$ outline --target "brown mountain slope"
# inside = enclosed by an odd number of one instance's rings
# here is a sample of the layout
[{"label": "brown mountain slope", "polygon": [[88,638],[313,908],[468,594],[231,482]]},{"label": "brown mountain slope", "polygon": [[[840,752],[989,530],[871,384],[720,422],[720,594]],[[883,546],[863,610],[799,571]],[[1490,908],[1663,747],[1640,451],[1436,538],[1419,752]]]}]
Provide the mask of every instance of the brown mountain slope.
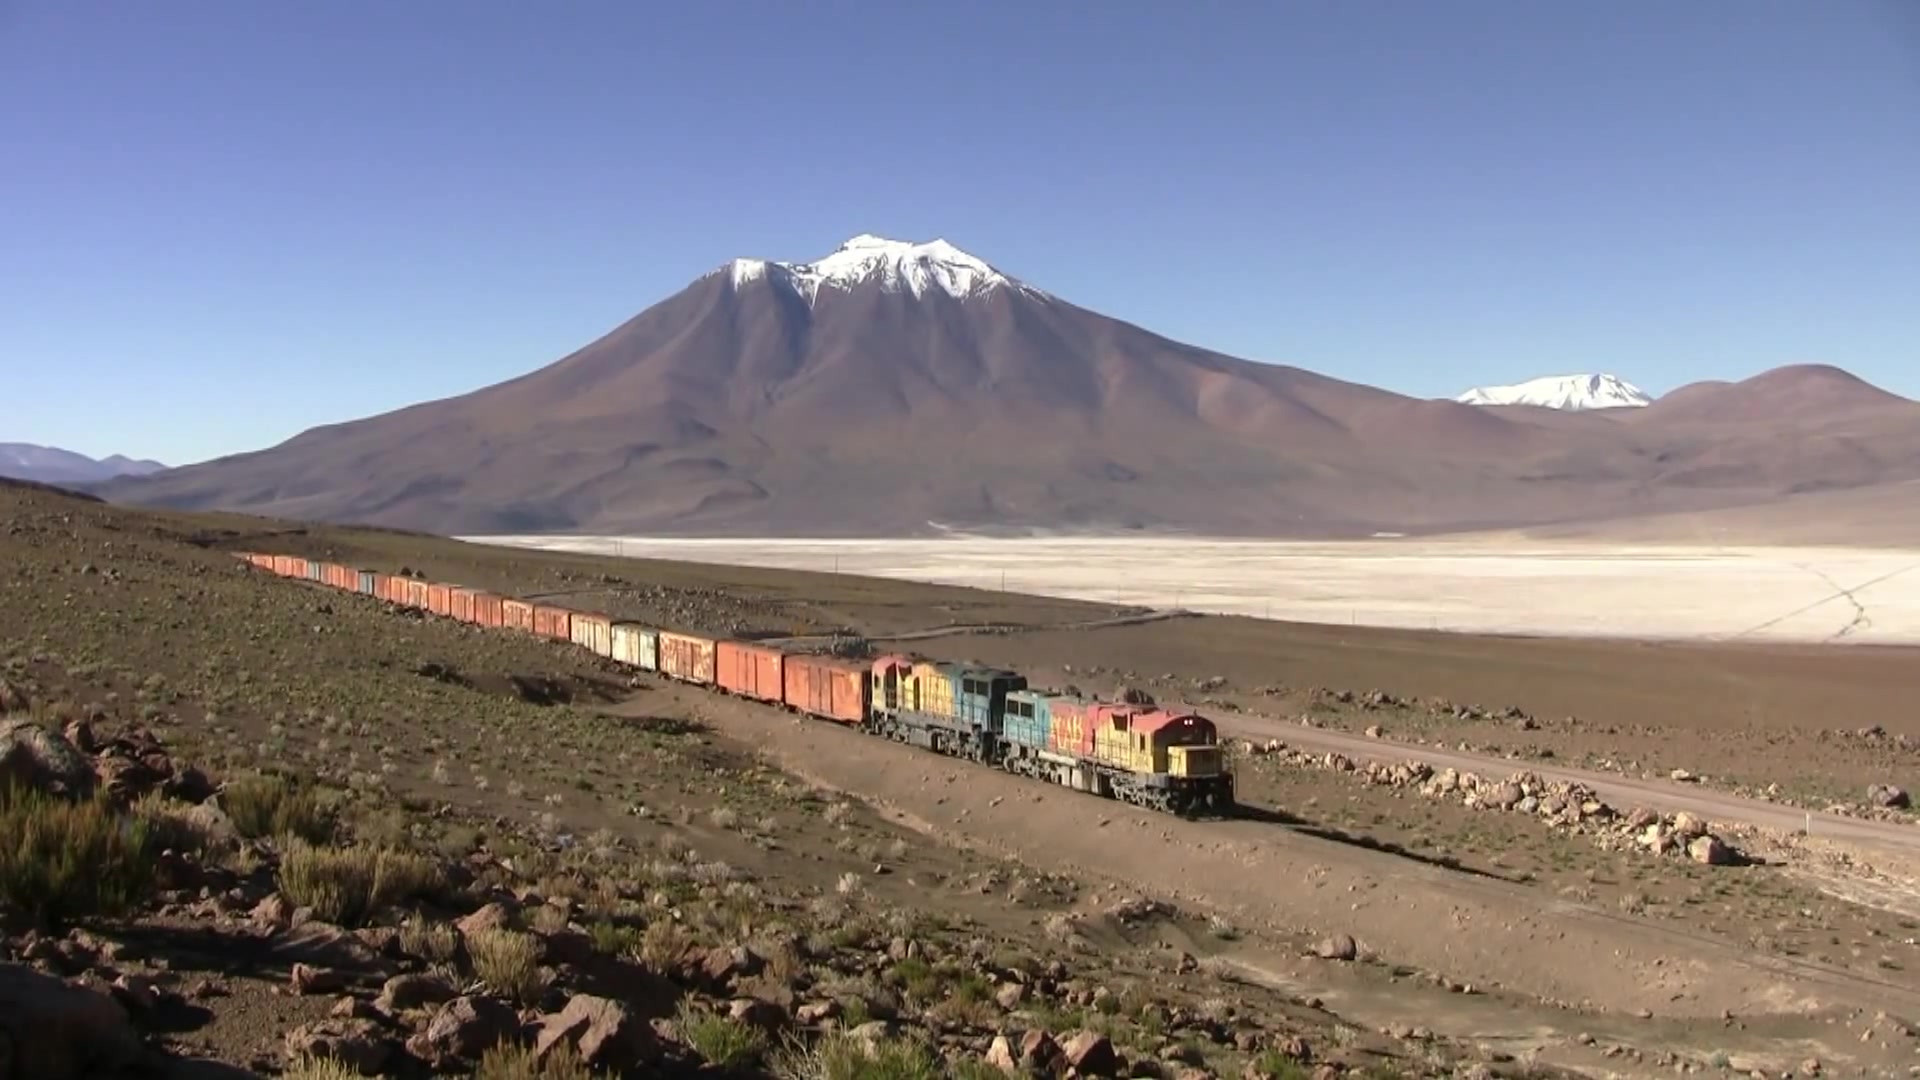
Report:
[{"label": "brown mountain slope", "polygon": [[[837,285],[817,273],[856,246],[810,267],[722,268],[553,365],[474,393],[310,431],[273,448],[101,488],[114,499],[187,508],[220,508],[464,533],[549,531],[905,535],[944,527],[1147,528],[1246,534],[1322,535],[1496,527],[1762,500],[1810,483],[1862,484],[1867,473],[1920,475],[1919,407],[1898,398],[1836,430],[1819,408],[1773,422],[1688,415],[1624,420],[1421,401],[1289,367],[1251,363],[1175,342],[998,277],[984,264],[917,255]],[[942,271],[963,284],[939,286]]]}]

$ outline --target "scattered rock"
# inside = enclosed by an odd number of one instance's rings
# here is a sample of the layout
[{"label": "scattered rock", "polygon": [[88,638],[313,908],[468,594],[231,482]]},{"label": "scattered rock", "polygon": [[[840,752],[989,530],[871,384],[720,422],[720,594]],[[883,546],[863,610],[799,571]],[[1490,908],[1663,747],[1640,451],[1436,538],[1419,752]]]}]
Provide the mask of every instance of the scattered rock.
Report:
[{"label": "scattered rock", "polygon": [[1024,1002],[1027,992],[1026,987],[1019,983],[1010,982],[1000,987],[995,994],[996,1003],[1003,1009],[1010,1010],[1016,1009]]},{"label": "scattered rock", "polygon": [[520,1022],[518,1014],[505,1004],[491,998],[463,996],[446,1003],[434,1015],[426,1029],[408,1040],[407,1049],[415,1055],[439,1068],[459,1062],[475,1062],[485,1051],[518,1033]]},{"label": "scattered rock", "polygon": [[457,921],[456,927],[463,936],[471,937],[487,930],[511,928],[513,920],[512,912],[505,904],[498,902],[491,902]]},{"label": "scattered rock", "polygon": [[1693,861],[1706,865],[1729,865],[1734,861],[1731,849],[1718,838],[1710,834],[1693,839],[1688,846],[1688,854]]},{"label": "scattered rock", "polygon": [[395,964],[349,932],[332,924],[309,920],[279,934],[272,939],[270,950],[277,957],[289,961],[354,973],[387,976],[395,973]]},{"label": "scattered rock", "polygon": [[346,986],[348,980],[339,972],[331,969],[311,966],[304,963],[295,963],[291,969],[290,984],[296,994],[303,995],[329,994],[338,992]]},{"label": "scattered rock", "polygon": [[91,795],[98,781],[92,763],[61,734],[28,720],[0,720],[0,783],[11,782],[43,792],[84,799]]},{"label": "scattered rock", "polygon": [[1008,1073],[1017,1073],[1021,1066],[1010,1038],[1003,1033],[994,1038],[985,1056],[986,1065]]},{"label": "scattered rock", "polygon": [[584,994],[573,997],[561,1012],[545,1017],[535,1043],[536,1055],[544,1059],[559,1043],[566,1042],[575,1047],[584,1061],[594,1067],[619,1072],[652,1064],[660,1058],[662,1049],[653,1028],[628,1012],[625,1006],[610,999]]},{"label": "scattered rock", "polygon": [[0,1048],[5,1048],[0,1076],[25,1080],[66,1080],[112,1073],[133,1063],[142,1053],[141,1042],[123,1006],[109,996],[12,964],[0,964]]},{"label": "scattered rock", "polygon": [[1119,1068],[1118,1057],[1109,1039],[1105,1036],[1092,1031],[1082,1030],[1067,1041],[1062,1051],[1068,1063],[1082,1076],[1115,1077]]},{"label": "scattered rock", "polygon": [[1886,809],[1908,809],[1911,805],[1911,800],[1908,792],[1901,788],[1890,784],[1873,784],[1867,789],[1867,801],[1873,806]]},{"label": "scattered rock", "polygon": [[374,1022],[366,1020],[347,1020],[331,1019],[294,1028],[285,1038],[284,1052],[289,1064],[310,1057],[336,1060],[364,1076],[380,1076],[393,1055],[394,1047]]},{"label": "scattered rock", "polygon": [[373,1005],[382,1012],[389,1014],[440,1004],[453,999],[458,993],[443,976],[427,973],[410,973],[395,976],[387,980]]},{"label": "scattered rock", "polygon": [[1323,959],[1338,961],[1352,961],[1358,956],[1358,947],[1354,938],[1345,934],[1336,934],[1322,940],[1315,946],[1315,955]]}]

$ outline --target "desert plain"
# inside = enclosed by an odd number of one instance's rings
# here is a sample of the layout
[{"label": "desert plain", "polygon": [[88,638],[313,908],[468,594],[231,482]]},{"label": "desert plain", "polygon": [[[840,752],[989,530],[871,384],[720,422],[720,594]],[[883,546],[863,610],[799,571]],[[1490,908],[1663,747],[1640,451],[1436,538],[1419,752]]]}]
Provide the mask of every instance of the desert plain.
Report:
[{"label": "desert plain", "polygon": [[852,574],[1140,606],[1320,623],[1503,634],[1712,641],[1735,640],[1909,644],[1920,642],[1920,552],[1913,549],[1636,543],[1541,539],[1506,535],[1440,539],[1387,538],[1348,542],[1287,542],[1174,537],[952,538],[867,540],[649,538],[602,536],[495,536],[470,539],[533,549]]}]

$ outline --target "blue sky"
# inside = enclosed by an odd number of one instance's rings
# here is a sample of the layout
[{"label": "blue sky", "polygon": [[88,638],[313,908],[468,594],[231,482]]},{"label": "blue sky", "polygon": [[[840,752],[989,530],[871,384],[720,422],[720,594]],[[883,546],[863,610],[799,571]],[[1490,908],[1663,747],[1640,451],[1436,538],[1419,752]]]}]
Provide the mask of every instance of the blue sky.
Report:
[{"label": "blue sky", "polygon": [[554,361],[734,255],[809,260],[859,232],[949,241],[1072,301],[1196,344],[1428,396],[1541,374],[1609,369],[1659,393],[1697,378],[1738,378],[1791,361],[1833,362],[1908,396],[1920,396],[1920,7],[1909,0],[1514,2],[1075,3],[992,0],[960,5],[722,0],[702,4],[192,0],[167,4],[0,0],[0,438],[185,462],[275,443],[306,428],[471,390]]}]

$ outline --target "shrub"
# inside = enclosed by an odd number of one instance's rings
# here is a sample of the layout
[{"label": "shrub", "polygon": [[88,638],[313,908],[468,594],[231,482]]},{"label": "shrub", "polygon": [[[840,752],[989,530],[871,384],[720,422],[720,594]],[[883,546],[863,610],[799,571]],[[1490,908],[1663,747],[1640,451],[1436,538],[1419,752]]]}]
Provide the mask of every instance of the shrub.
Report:
[{"label": "shrub", "polygon": [[835,1035],[822,1039],[810,1048],[796,1044],[780,1055],[773,1064],[774,1074],[784,1080],[941,1080],[944,1072],[939,1061],[925,1045],[916,1041],[889,1039],[870,1042],[845,1035]]},{"label": "shrub", "polygon": [[539,940],[532,935],[498,928],[484,930],[468,937],[467,944],[475,973],[493,990],[526,1005],[537,1001],[546,988],[547,976],[539,967],[540,949]]},{"label": "shrub", "polygon": [[140,816],[122,814],[103,797],[76,803],[0,781],[0,908],[12,908],[36,924],[48,927],[88,916],[121,914],[144,896],[152,877],[151,860],[155,852],[149,821]]},{"label": "shrub", "polygon": [[410,853],[366,847],[332,848],[315,847],[299,839],[291,841],[279,871],[279,888],[295,906],[311,907],[320,920],[355,928],[385,910],[440,886],[439,870],[426,858]]},{"label": "shrub", "polygon": [[238,779],[227,784],[220,797],[221,806],[240,834],[251,839],[291,836],[310,843],[326,843],[334,837],[334,823],[331,814],[311,788],[277,776],[259,775]]},{"label": "shrub", "polygon": [[166,797],[157,790],[148,793],[135,802],[131,809],[133,814],[147,822],[154,851],[172,850],[182,853],[204,854],[212,843],[206,830],[189,812],[193,809],[189,805]]},{"label": "shrub", "polygon": [[675,1026],[682,1039],[710,1064],[722,1069],[743,1069],[758,1062],[767,1050],[765,1036],[758,1030],[732,1018],[719,1015],[693,1005],[689,1000],[683,1000],[677,1015]]},{"label": "shrub", "polygon": [[291,1064],[289,1068],[281,1074],[282,1080],[360,1080],[361,1074],[353,1067],[333,1058],[304,1056]]},{"label": "shrub", "polygon": [[531,1047],[509,1043],[497,1044],[482,1055],[474,1080],[594,1080],[599,1075],[581,1061],[575,1048],[563,1041],[555,1045],[542,1061]]},{"label": "shrub", "polygon": [[400,928],[399,940],[402,950],[408,955],[435,964],[450,964],[458,955],[460,947],[460,938],[457,930],[448,925],[417,919],[409,922]]}]

